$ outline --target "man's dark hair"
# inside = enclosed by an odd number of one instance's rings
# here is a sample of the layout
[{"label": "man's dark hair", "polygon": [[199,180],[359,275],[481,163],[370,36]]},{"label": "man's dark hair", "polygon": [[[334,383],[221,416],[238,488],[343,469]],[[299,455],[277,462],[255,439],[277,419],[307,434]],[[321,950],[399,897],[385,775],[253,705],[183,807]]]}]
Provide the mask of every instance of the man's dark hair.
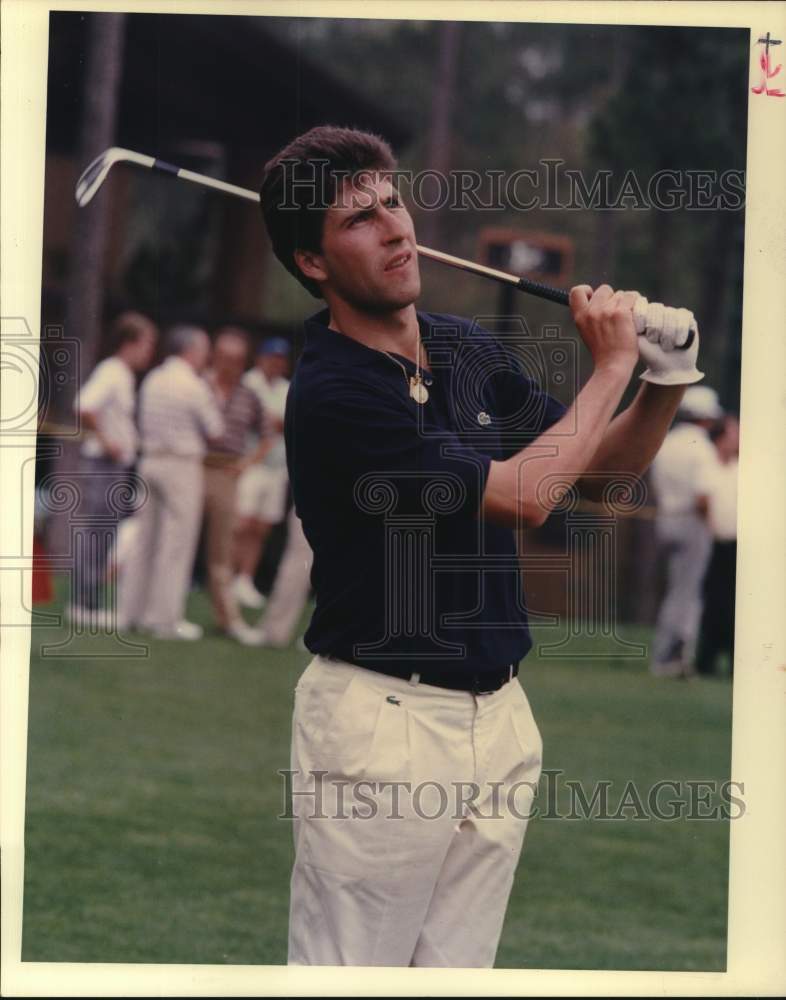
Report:
[{"label": "man's dark hair", "polygon": [[148,334],[157,336],[157,325],[148,317],[136,311],[126,311],[117,316],[112,322],[109,333],[111,347],[114,353],[128,343],[136,343],[144,336]]},{"label": "man's dark hair", "polygon": [[320,252],[325,212],[333,202],[337,191],[344,180],[365,171],[391,171],[396,169],[397,161],[388,143],[377,135],[350,128],[324,125],[314,128],[293,140],[266,164],[260,191],[262,213],[275,255],[293,276],[315,297],[322,297],[318,284],[304,275],[293,257],[296,250]]}]

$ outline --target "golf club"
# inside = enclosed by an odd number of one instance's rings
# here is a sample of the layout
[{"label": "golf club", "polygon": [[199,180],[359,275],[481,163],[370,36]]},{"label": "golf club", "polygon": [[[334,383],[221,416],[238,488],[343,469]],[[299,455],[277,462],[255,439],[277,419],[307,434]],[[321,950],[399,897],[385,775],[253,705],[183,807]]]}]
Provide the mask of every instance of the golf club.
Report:
[{"label": "golf club", "polygon": [[[111,168],[118,163],[131,163],[168,174],[246,200],[259,203],[260,197],[257,192],[173,165],[164,160],[119,147],[111,147],[94,159],[81,174],[76,184],[75,195],[77,203],[81,208],[88,204],[103,184]],[[521,291],[565,306],[569,305],[569,294],[567,290],[555,288],[538,282],[419,245],[415,245],[420,256],[484,277],[513,286]],[[680,349],[688,349],[693,341],[695,333],[691,330],[685,343]],[[645,332],[640,318],[636,316],[637,333]]]}]

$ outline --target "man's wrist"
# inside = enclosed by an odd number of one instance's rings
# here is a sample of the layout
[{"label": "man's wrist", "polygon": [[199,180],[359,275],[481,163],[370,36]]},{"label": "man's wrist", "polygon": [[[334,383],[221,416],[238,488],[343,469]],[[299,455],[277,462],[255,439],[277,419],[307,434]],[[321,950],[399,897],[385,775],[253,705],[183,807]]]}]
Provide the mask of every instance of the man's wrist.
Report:
[{"label": "man's wrist", "polygon": [[616,380],[622,381],[626,384],[632,377],[638,358],[629,359],[625,357],[613,356],[595,363],[594,369],[594,373]]},{"label": "man's wrist", "polygon": [[672,399],[680,402],[689,385],[688,383],[664,384],[644,380],[642,383],[642,391],[644,395],[651,396],[659,400]]}]

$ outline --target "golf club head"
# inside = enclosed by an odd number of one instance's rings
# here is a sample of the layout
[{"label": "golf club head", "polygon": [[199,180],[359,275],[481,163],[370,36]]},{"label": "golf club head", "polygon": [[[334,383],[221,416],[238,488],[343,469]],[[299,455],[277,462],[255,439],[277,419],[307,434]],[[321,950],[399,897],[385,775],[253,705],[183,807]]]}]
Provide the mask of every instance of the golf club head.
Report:
[{"label": "golf club head", "polygon": [[80,176],[76,184],[75,195],[78,206],[83,207],[90,202],[95,194],[103,184],[110,170],[115,163],[122,162],[131,162],[151,168],[155,162],[154,157],[149,156],[118,147],[111,147],[94,159],[86,168]]}]

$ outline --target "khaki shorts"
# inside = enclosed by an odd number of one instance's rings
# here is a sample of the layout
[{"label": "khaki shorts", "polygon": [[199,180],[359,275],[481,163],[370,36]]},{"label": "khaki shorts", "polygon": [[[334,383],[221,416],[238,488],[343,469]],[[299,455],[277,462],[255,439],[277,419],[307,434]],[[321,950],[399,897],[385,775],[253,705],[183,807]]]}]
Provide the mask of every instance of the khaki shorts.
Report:
[{"label": "khaki shorts", "polygon": [[286,468],[274,469],[260,464],[248,468],[240,476],[237,487],[237,513],[244,518],[252,518],[271,524],[277,524],[283,520],[286,508],[288,477]]}]

